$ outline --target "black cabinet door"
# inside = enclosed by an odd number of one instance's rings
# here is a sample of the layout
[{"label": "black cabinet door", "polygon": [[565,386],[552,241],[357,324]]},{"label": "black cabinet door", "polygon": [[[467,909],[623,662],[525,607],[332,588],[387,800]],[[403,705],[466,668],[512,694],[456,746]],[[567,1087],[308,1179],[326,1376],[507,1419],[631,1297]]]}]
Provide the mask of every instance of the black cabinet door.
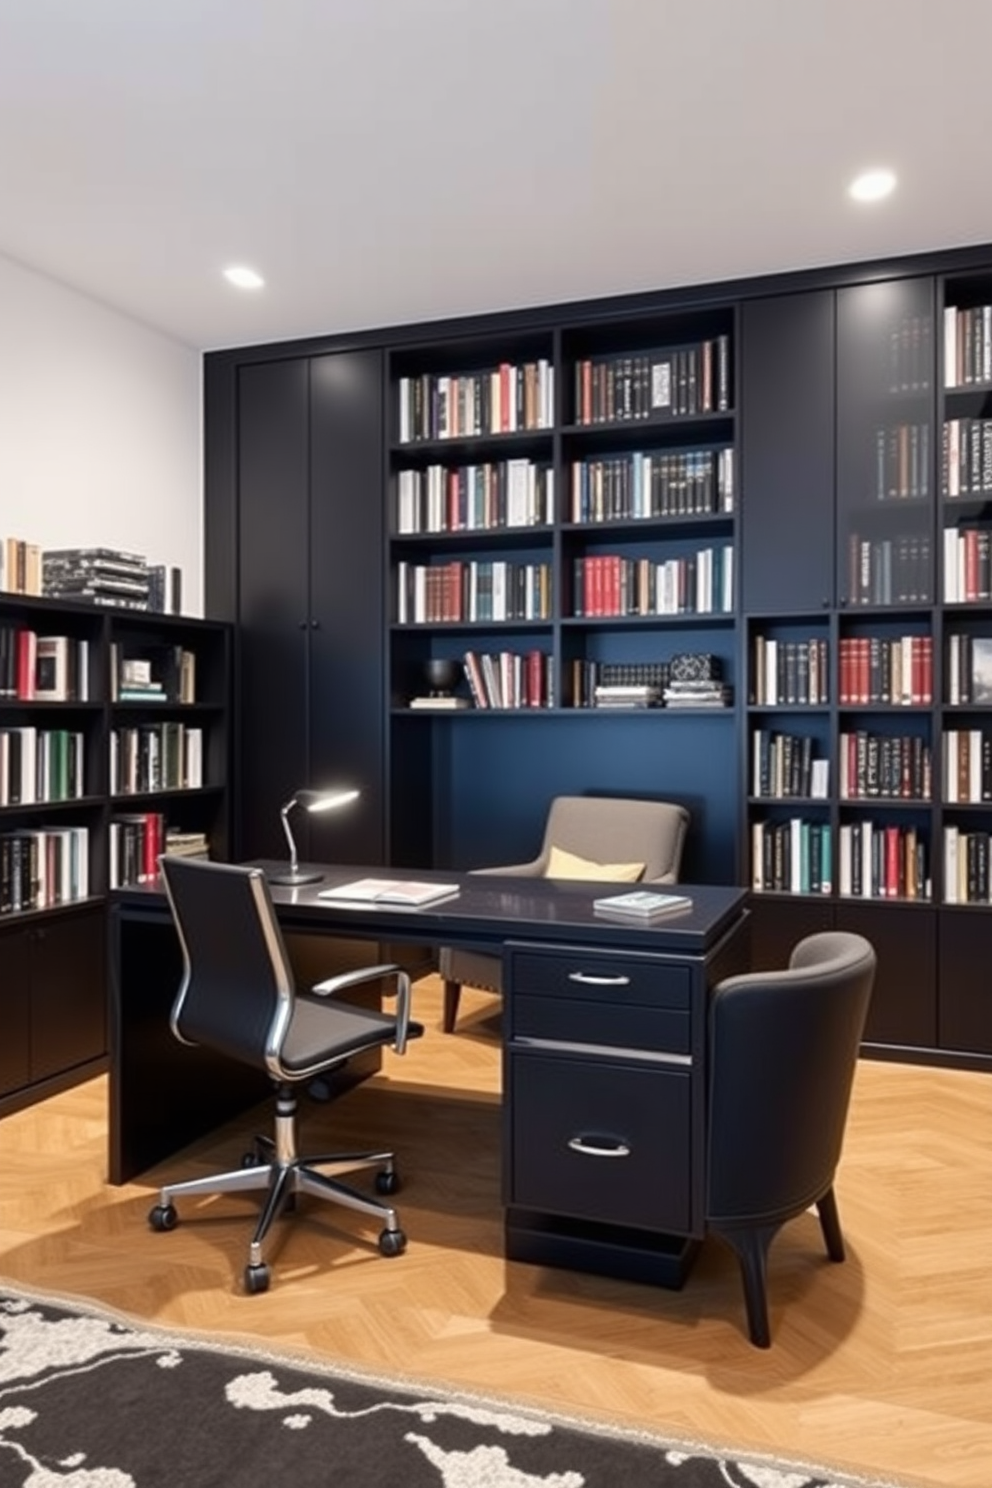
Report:
[{"label": "black cabinet door", "polygon": [[864,1036],[865,1043],[933,1049],[937,1044],[937,1008],[936,975],[937,965],[936,916],[928,908],[922,910],[910,905],[876,905],[845,900],[838,903],[836,911],[836,929],[856,932],[871,941],[877,955],[877,971]]},{"label": "black cabinet door", "polygon": [[749,301],[743,306],[741,376],[742,430],[741,528],[743,609],[751,613],[801,612],[828,607],[833,601],[834,397],[834,295],[830,290]]},{"label": "black cabinet door", "polygon": [[286,848],[279,817],[280,807],[298,788],[310,786],[306,706],[309,615],[308,444],[309,361],[300,359],[242,367],[237,388],[239,628],[237,644],[236,851],[240,857],[285,856]]},{"label": "black cabinet door", "polygon": [[866,284],[841,289],[837,297],[837,584],[839,604],[848,608],[930,603],[935,596],[933,522],[934,490],[934,283],[931,278]]},{"label": "black cabinet door", "polygon": [[30,1078],[29,986],[30,944],[27,931],[23,930],[4,934],[0,941],[3,972],[0,984],[0,1097],[28,1085]]},{"label": "black cabinet door", "polygon": [[375,350],[315,357],[310,363],[310,568],[311,610],[309,700],[312,783],[316,786],[343,783],[361,788],[361,801],[341,811],[314,817],[310,825],[311,855],[319,861],[382,863],[385,849],[384,639],[383,566],[384,550],[382,356]]},{"label": "black cabinet door", "polygon": [[31,1080],[40,1081],[102,1056],[107,1052],[105,954],[105,922],[102,912],[56,919],[29,932],[31,939],[30,997],[31,1001]]},{"label": "black cabinet door", "polygon": [[940,913],[939,942],[939,971],[938,1045],[941,1049],[992,1055],[992,989],[988,970],[992,953],[992,925],[987,914],[973,909],[941,908]]}]

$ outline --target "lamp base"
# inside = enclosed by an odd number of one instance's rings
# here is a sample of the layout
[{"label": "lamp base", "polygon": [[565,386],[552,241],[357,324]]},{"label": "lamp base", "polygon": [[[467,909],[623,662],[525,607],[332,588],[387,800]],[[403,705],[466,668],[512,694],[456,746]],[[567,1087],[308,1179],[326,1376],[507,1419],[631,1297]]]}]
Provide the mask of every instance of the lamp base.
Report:
[{"label": "lamp base", "polygon": [[323,873],[304,870],[287,870],[283,872],[267,872],[266,877],[268,882],[274,885],[292,887],[309,884],[321,881],[324,877]]}]

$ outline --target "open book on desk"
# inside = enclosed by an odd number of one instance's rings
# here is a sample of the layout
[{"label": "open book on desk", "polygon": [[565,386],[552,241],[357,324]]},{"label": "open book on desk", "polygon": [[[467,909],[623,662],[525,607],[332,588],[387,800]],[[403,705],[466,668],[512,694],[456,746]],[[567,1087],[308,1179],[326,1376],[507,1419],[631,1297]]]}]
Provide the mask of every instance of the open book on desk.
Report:
[{"label": "open book on desk", "polygon": [[455,897],[459,892],[459,884],[408,880],[394,880],[375,878],[364,878],[329,889],[320,890],[317,896],[321,901],[351,905],[366,905],[372,907],[378,905],[417,908]]}]

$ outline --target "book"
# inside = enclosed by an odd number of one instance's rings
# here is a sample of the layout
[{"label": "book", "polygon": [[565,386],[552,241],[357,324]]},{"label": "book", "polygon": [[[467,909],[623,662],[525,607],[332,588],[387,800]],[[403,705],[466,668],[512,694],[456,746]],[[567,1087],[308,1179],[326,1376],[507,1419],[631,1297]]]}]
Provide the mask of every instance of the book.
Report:
[{"label": "book", "polygon": [[344,904],[393,905],[416,908],[456,896],[460,890],[458,884],[408,880],[393,880],[373,878],[365,878],[332,888],[319,891],[317,898],[326,902],[339,902]]},{"label": "book", "polygon": [[413,709],[430,710],[451,710],[466,709],[470,707],[469,699],[459,696],[448,695],[450,696],[420,696],[411,698],[409,706]]},{"label": "book", "polygon": [[643,890],[635,890],[626,893],[599,898],[593,901],[594,912],[613,914],[640,919],[652,919],[668,913],[692,907],[692,900],[684,895]]}]

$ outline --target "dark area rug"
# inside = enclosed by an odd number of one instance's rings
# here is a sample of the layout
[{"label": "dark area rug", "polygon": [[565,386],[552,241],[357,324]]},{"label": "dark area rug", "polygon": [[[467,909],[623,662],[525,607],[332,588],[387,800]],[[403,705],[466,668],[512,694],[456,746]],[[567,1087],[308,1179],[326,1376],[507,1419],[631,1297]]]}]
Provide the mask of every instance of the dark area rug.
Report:
[{"label": "dark area rug", "polygon": [[218,1344],[151,1326],[89,1305],[2,1288],[0,1292],[0,1485],[4,1488],[280,1488],[585,1488],[840,1488],[863,1481],[819,1469],[580,1423],[515,1405],[377,1378],[238,1345]]}]

